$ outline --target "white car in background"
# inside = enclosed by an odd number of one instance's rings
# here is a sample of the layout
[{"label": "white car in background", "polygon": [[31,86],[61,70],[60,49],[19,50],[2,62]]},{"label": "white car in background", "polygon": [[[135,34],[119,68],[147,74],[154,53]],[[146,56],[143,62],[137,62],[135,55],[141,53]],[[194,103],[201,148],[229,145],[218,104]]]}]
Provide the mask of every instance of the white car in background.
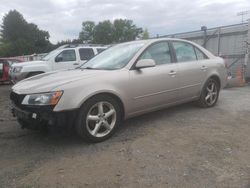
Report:
[{"label": "white car in background", "polygon": [[25,62],[21,64],[13,64],[11,67],[9,74],[11,79],[13,83],[15,83],[23,79],[40,74],[52,71],[62,70],[69,69],[73,69],[80,66],[86,62],[99,53],[103,51],[108,47],[99,45],[98,46],[90,45],[85,45],[79,44],[81,45],[64,45],[52,51],[46,55],[43,59],[39,61],[35,61]]}]

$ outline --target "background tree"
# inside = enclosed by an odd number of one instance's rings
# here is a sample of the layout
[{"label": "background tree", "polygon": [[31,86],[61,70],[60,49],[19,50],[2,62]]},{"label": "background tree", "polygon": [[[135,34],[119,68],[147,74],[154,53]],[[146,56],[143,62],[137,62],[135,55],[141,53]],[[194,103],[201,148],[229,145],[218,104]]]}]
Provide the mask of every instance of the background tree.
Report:
[{"label": "background tree", "polygon": [[120,19],[116,19],[113,24],[114,28],[114,34],[113,32],[114,42],[118,43],[121,42],[122,42],[135,40],[143,31],[142,32],[142,28],[137,28],[136,25],[134,25],[132,20]]},{"label": "background tree", "polygon": [[94,35],[95,23],[92,21],[84,21],[86,22],[82,22],[82,30],[79,34],[79,39],[83,41],[85,43],[93,42]]},{"label": "background tree", "polygon": [[132,20],[122,19],[115,19],[113,23],[109,20],[108,20],[101,22],[99,22],[96,26],[95,23],[91,21],[87,21],[82,23],[82,30],[79,34],[79,39],[80,39],[84,42],[90,43],[105,44],[117,43],[122,42],[134,40],[137,38],[141,38],[140,37],[143,31],[142,28],[138,28],[133,22]]},{"label": "background tree", "polygon": [[67,39],[69,40],[64,40],[57,42],[54,46],[53,45],[54,49],[66,44],[73,44],[71,45],[77,44],[81,44],[82,42],[82,40],[78,39],[71,39],[73,40]]},{"label": "background tree", "polygon": [[106,21],[100,22],[95,26],[94,31],[93,43],[100,44],[109,44],[113,42],[113,24],[108,20],[104,20]]},{"label": "background tree", "polygon": [[149,39],[149,33],[147,29],[148,28],[144,29],[143,33],[142,34],[142,39]]},{"label": "background tree", "polygon": [[47,31],[41,30],[36,25],[32,23],[28,23],[24,18],[19,12],[15,10],[10,10],[3,18],[3,23],[1,27],[1,37],[0,52],[0,56],[11,56],[24,55],[36,53],[41,53],[50,51],[53,47],[49,40],[50,35]]}]

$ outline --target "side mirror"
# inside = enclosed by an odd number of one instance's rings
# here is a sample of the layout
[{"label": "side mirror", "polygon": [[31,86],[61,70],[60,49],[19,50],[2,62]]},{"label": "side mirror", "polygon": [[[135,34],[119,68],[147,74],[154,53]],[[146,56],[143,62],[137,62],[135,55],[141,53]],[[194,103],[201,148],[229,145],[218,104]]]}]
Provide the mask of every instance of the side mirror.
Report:
[{"label": "side mirror", "polygon": [[138,69],[150,67],[155,67],[156,65],[155,61],[152,59],[142,59],[137,62],[135,67]]},{"label": "side mirror", "polygon": [[63,61],[63,58],[60,56],[58,56],[55,58],[55,62],[59,62]]}]

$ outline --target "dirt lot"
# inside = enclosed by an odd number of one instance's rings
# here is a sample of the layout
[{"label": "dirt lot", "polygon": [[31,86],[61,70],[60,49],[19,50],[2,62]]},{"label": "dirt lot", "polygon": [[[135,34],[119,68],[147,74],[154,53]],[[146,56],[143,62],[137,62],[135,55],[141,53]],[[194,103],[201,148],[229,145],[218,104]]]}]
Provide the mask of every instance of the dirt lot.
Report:
[{"label": "dirt lot", "polygon": [[60,134],[52,133],[46,135],[39,133],[20,129],[15,120],[11,115],[8,108],[8,103],[9,86],[0,86],[0,187],[186,187],[199,188],[204,187],[208,188],[221,187],[250,187],[250,86],[242,88],[234,88],[223,90],[217,106],[210,109],[201,109],[189,104],[167,109],[135,118],[125,122],[115,136],[105,142],[97,144],[86,144],[75,136],[64,136]]}]

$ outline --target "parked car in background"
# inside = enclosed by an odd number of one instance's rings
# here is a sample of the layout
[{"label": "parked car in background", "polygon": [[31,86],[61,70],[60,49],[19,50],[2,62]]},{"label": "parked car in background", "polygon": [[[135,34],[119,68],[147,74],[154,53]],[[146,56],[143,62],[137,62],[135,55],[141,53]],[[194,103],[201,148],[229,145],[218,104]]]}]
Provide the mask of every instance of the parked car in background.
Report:
[{"label": "parked car in background", "polygon": [[15,63],[18,63],[23,62],[21,60],[12,58],[0,58],[0,82],[9,82],[10,80],[9,76],[9,72],[11,65]]},{"label": "parked car in background", "polygon": [[20,64],[13,64],[10,71],[10,76],[11,80],[15,83],[23,79],[28,78],[32,76],[51,71],[54,71],[66,69],[73,69],[80,66],[92,58],[99,53],[103,51],[107,48],[106,46],[92,45],[85,45],[79,44],[81,45],[64,45],[54,50],[49,53],[40,61],[33,61],[27,62]]},{"label": "parked car in background", "polygon": [[218,99],[220,90],[226,85],[227,77],[227,72],[225,67],[224,60],[211,54],[210,52],[195,43],[184,40],[161,38],[163,39],[155,39],[129,42],[116,45],[106,50],[89,61],[77,69],[65,71],[52,72],[29,78],[20,82],[13,87],[10,97],[13,104],[13,113],[17,118],[18,122],[24,127],[33,128],[48,126],[59,126],[62,130],[63,125],[70,126],[76,128],[77,132],[80,136],[88,141],[95,142],[100,142],[110,137],[120,125],[122,120],[145,113],[186,102],[195,101],[202,107],[213,107],[216,103]]}]

